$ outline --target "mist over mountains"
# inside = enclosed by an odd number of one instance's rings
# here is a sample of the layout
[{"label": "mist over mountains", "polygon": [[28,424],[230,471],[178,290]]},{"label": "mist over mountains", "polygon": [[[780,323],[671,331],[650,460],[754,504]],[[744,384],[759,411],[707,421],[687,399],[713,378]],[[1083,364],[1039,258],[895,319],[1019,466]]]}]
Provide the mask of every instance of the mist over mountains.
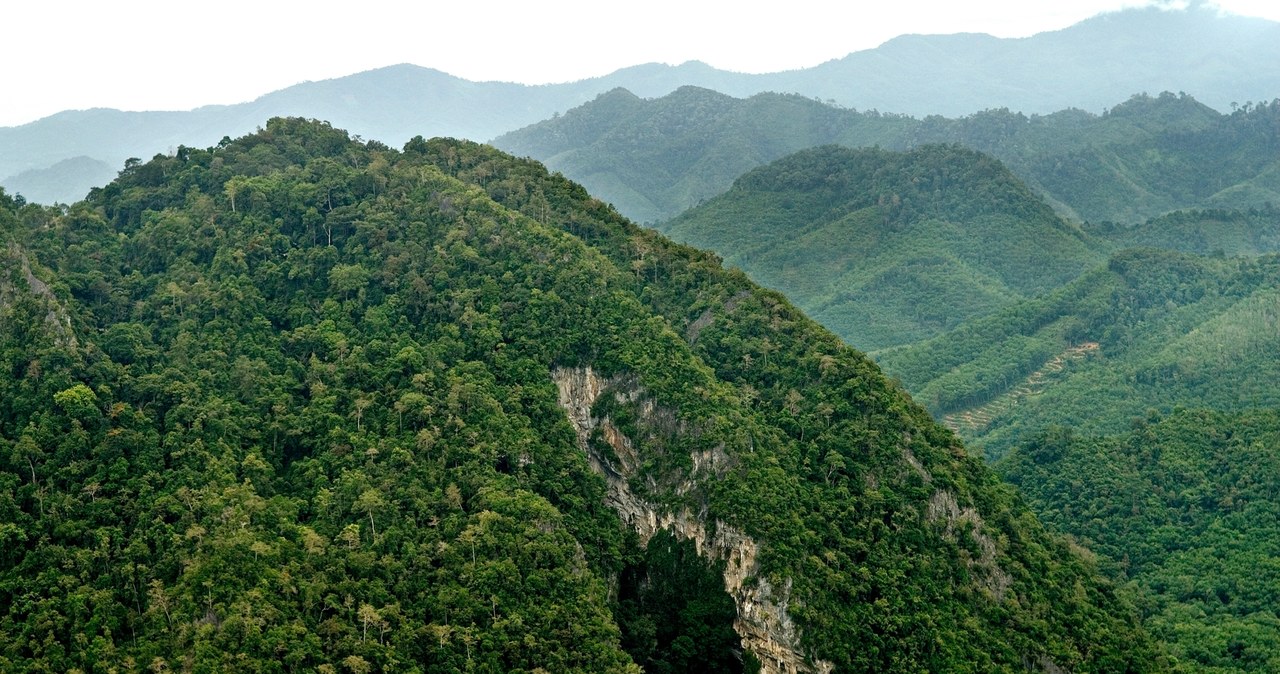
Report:
[{"label": "mist over mountains", "polygon": [[268,117],[294,115],[327,120],[362,137],[397,145],[415,135],[459,137],[480,141],[544,120],[620,86],[641,97],[660,97],[684,85],[695,85],[741,98],[767,91],[799,94],[862,110],[872,109],[917,116],[934,115],[959,116],[991,108],[1043,114],[1071,107],[1097,112],[1140,92],[1183,91],[1221,112],[1251,100],[1271,100],[1280,89],[1280,23],[1218,14],[1214,10],[1198,7],[1183,11],[1131,10],[1096,17],[1068,28],[1017,40],[972,34],[897,37],[881,46],[807,69],[759,75],[724,72],[695,61],[676,66],[645,64],[574,83],[534,86],[493,82],[471,82],[435,70],[409,65],[392,66],[331,80],[303,83],[242,104],[204,107],[184,112],[66,111],[19,127],[0,128],[0,184],[37,202],[73,201],[101,182],[101,172],[45,170],[74,157],[78,168],[93,160],[118,169],[127,158],[173,152],[178,146],[207,147],[225,137],[250,132]]}]

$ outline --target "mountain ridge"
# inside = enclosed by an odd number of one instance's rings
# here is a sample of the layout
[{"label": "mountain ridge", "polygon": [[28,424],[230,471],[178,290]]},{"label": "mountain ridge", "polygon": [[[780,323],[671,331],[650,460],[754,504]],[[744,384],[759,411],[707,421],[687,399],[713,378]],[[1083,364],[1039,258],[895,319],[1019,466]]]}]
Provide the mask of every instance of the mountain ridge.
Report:
[{"label": "mountain ridge", "polygon": [[[460,137],[483,141],[563,112],[619,85],[645,96],[661,96],[683,84],[702,86],[743,98],[764,91],[795,92],[852,107],[915,115],[963,115],[986,109],[1005,107],[1031,114],[1076,107],[1098,110],[1137,92],[1186,91],[1224,111],[1233,101],[1270,100],[1280,88],[1280,72],[1258,68],[1259,63],[1280,63],[1280,24],[1259,19],[1220,17],[1203,6],[1180,11],[1130,10],[1089,20],[1061,30],[1020,39],[920,36],[905,41],[929,44],[928,53],[914,59],[889,55],[880,48],[865,50],[806,69],[764,74],[730,73],[694,61],[675,66],[644,64],[576,82],[542,85],[466,81],[422,66],[396,65],[339,78],[304,83],[264,95],[248,103],[203,107],[187,112],[159,113],[177,118],[150,121],[146,113],[122,113],[130,122],[89,128],[97,114],[71,113],[92,137],[119,136],[115,146],[82,142],[70,147],[30,147],[30,140],[56,121],[46,118],[18,127],[0,128],[0,181],[27,170],[46,168],[64,159],[82,154],[118,167],[129,157],[148,157],[178,146],[205,147],[226,135],[249,133],[260,120],[275,114],[327,119],[362,136],[397,145],[416,134]],[[988,72],[957,72],[955,62],[996,63],[984,55],[992,44],[1009,48],[1002,61],[1008,68],[1009,78]],[[1028,53],[1037,44],[1054,53],[1038,66]],[[65,202],[76,200],[92,185],[80,184],[67,187]],[[1065,63],[1074,68],[1049,86],[1044,77]],[[156,124],[148,133],[132,134],[129,125]],[[380,73],[379,91],[359,89]],[[446,100],[461,107],[446,112],[431,104]],[[896,53],[903,44],[892,40],[881,47]],[[1093,72],[1106,74],[1094,83],[1080,79]],[[967,56],[957,45],[976,39]],[[327,91],[350,85],[355,93]],[[1177,76],[1158,74],[1170,66]],[[1159,54],[1137,59],[1154,48]],[[1123,31],[1111,25],[1125,21]],[[408,107],[393,94],[410,100]]]},{"label": "mountain ridge", "polygon": [[825,144],[905,150],[930,143],[956,143],[996,156],[1068,218],[1079,221],[1141,222],[1169,211],[1188,208],[1250,208],[1280,201],[1280,165],[1274,148],[1280,147],[1280,100],[1242,106],[1225,115],[1184,94],[1134,95],[1099,114],[1074,109],[1029,116],[1004,109],[987,110],[960,118],[911,117],[843,109],[797,95],[759,94],[741,100],[707,89],[687,87],[659,99],[629,98],[624,112],[610,105],[623,95],[615,91],[557,117],[498,137],[491,143],[512,153],[532,156],[580,181],[635,219],[658,223],[724,191],[746,170],[804,149]]}]

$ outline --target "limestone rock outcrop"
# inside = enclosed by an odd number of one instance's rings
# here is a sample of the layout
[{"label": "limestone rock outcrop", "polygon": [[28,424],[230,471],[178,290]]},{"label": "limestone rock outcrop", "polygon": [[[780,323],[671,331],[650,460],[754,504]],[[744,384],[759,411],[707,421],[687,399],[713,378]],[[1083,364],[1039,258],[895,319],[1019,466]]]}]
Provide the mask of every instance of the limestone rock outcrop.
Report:
[{"label": "limestone rock outcrop", "polygon": [[[557,368],[551,375],[558,388],[558,402],[566,413],[576,433],[579,447],[584,451],[593,469],[605,478],[608,487],[607,502],[638,535],[643,546],[660,530],[666,529],[679,538],[692,541],[701,558],[724,561],[724,588],[738,607],[734,627],[746,649],[760,661],[763,674],[828,673],[833,668],[829,662],[806,660],[800,641],[799,630],[786,610],[792,598],[789,578],[780,588],[758,575],[759,542],[719,519],[709,525],[703,513],[695,513],[686,507],[674,513],[658,507],[632,492],[628,481],[638,475],[639,455],[633,439],[626,437],[608,418],[594,419],[590,410],[601,395],[615,395],[620,402],[635,404],[642,419],[661,413],[653,401],[644,397],[639,385],[622,378],[602,379],[590,366],[581,368]],[[695,452],[693,475],[679,486],[683,490],[694,488],[697,475],[714,474],[730,462],[722,446]],[[613,457],[606,456],[590,441],[596,429],[612,451]]]}]

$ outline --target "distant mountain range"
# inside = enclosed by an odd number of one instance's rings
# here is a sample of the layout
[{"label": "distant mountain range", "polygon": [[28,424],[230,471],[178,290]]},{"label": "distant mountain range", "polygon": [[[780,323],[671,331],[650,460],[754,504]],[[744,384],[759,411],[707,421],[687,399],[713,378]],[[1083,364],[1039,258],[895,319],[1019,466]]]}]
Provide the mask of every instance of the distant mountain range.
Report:
[{"label": "distant mountain range", "polygon": [[1248,104],[1224,115],[1186,94],[1136,95],[1100,114],[1075,109],[1030,116],[1004,109],[984,111],[956,119],[932,116],[923,119],[838,108],[796,95],[759,94],[742,100],[707,89],[685,87],[662,98],[643,99],[623,90],[612,91],[567,113],[494,139],[494,145],[514,154],[531,156],[580,183],[633,219],[658,223],[726,190],[744,171],[802,149],[825,144],[905,149],[931,143],[956,143],[996,156],[1070,219],[1135,223],[1181,208],[1259,207],[1280,201],[1280,103]]},{"label": "distant mountain range", "polygon": [[[1266,20],[1218,15],[1215,10],[1198,7],[1183,11],[1132,10],[1099,16],[1068,28],[1023,39],[1000,39],[985,35],[901,36],[882,45],[807,69],[760,75],[728,73],[695,61],[677,66],[648,64],[573,83],[536,86],[463,80],[429,68],[399,65],[326,81],[300,84],[243,104],[205,107],[186,112],[67,111],[18,127],[0,128],[0,184],[35,201],[73,201],[102,181],[102,166],[120,167],[128,157],[145,158],[183,146],[208,147],[224,136],[249,132],[274,115],[295,115],[328,120],[359,135],[398,146],[413,135],[458,137],[484,141],[555,115],[621,86],[641,97],[660,97],[684,85],[695,85],[742,98],[766,91],[800,94],[849,107],[915,115],[963,115],[990,108],[1007,108],[1033,115],[1074,107],[1097,111],[1139,92],[1184,91],[1220,111],[1251,100],[1266,101],[1280,95],[1280,24]],[[77,161],[48,170],[71,158]],[[95,161],[96,171],[83,170]]]}]

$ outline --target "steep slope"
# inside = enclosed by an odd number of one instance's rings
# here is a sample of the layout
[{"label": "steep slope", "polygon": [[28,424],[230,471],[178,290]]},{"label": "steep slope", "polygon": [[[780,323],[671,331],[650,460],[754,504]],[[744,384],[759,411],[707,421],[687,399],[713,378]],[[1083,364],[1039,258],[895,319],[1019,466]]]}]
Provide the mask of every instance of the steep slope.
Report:
[{"label": "steep slope", "polygon": [[1187,670],[1217,672],[1245,671],[1272,672],[1280,668],[1280,629],[1274,609],[1280,599],[1280,516],[1275,496],[1280,484],[1280,463],[1275,450],[1280,446],[1280,414],[1273,410],[1231,413],[1180,410],[1168,416],[1144,418],[1125,434],[1103,438],[1080,436],[1062,428],[1053,429],[1016,448],[995,468],[1019,486],[1041,518],[1100,554],[1100,564],[1141,592],[1146,625],[1165,640]]},{"label": "steep slope", "polygon": [[[0,331],[0,537],[0,664],[6,669],[186,668],[195,670],[634,671],[636,665],[706,671],[710,662],[765,671],[1154,670],[1164,665],[1110,585],[1064,543],[1046,534],[1006,487],[866,360],[771,293],[720,267],[716,259],[631,225],[573,183],[479,145],[415,139],[399,152],[302,120],[275,120],[250,137],[129,167],[115,182],[63,213],[0,200],[12,238],[69,313],[78,346],[58,345],[37,302],[9,302],[0,318],[24,329]],[[656,633],[660,599],[636,587],[697,589],[685,634]],[[731,654],[697,652],[703,636],[732,630]]]},{"label": "steep slope", "polygon": [[[1180,406],[1233,410],[1280,406],[1279,368],[1273,356],[1280,347],[1277,317],[1280,313],[1280,257],[1210,258],[1149,249],[1124,251],[1113,256],[1108,265],[1047,296],[1023,302],[922,343],[877,354],[877,361],[937,415],[952,417],[960,434],[995,458],[1050,425],[1060,425],[1091,433],[1118,433],[1150,409],[1167,411]],[[1057,356],[1087,344],[1098,345],[1037,382],[1033,396],[1016,395],[1028,378]]]},{"label": "steep slope", "polygon": [[810,315],[861,349],[875,350],[925,339],[975,316],[986,315],[1018,299],[1057,288],[1102,258],[1081,231],[1063,222],[1001,164],[988,156],[953,146],[925,146],[905,153],[827,147],[799,152],[742,176],[731,190],[660,227],[673,238],[713,250],[763,284],[781,290]]}]

